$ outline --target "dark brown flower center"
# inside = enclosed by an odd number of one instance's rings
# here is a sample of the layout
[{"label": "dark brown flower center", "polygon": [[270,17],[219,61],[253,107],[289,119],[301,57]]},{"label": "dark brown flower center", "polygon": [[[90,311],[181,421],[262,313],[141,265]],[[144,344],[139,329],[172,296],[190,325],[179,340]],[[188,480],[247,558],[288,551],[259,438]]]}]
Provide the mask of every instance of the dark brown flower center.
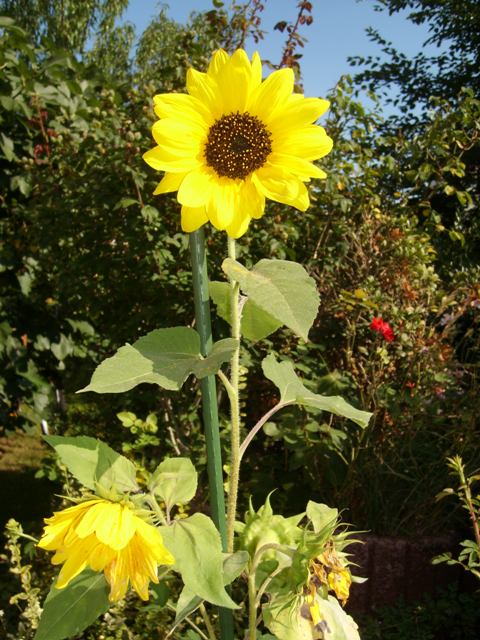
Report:
[{"label": "dark brown flower center", "polygon": [[270,133],[262,122],[255,116],[238,112],[223,116],[214,123],[210,128],[205,149],[205,156],[207,165],[213,168],[220,177],[238,178],[242,179],[255,170],[263,166],[272,150]]}]

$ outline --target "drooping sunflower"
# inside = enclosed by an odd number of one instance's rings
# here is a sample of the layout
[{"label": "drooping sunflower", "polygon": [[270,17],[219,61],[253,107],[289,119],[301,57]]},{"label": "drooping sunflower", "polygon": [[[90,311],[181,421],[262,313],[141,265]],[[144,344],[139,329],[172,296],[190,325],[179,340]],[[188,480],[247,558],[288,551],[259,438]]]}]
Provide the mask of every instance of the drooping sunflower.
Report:
[{"label": "drooping sunflower", "polygon": [[160,118],[153,126],[152,133],[157,146],[145,153],[143,158],[154,169],[167,172],[153,193],[157,194],[178,191],[178,201],[182,205],[181,216],[182,230],[192,232],[209,221],[218,229],[227,231],[230,237],[237,238],[244,234],[252,218],[260,218],[264,212],[266,198],[289,205],[303,211],[309,207],[309,196],[305,184],[312,178],[326,178],[325,172],[311,162],[328,154],[334,144],[322,127],[313,124],[329,107],[329,101],[293,93],[294,73],[289,67],[274,72],[262,82],[262,64],[258,54],[254,53],[251,62],[244,50],[239,49],[230,57],[223,49],[215,52],[206,74],[190,68],[187,74],[187,94],[180,93],[162,94],[154,97],[155,114]]},{"label": "drooping sunflower", "polygon": [[142,600],[148,600],[148,586],[150,581],[158,583],[157,571],[158,565],[171,565],[175,560],[165,547],[158,529],[138,516],[129,504],[113,502],[103,499],[93,499],[54,513],[52,517],[45,519],[46,526],[43,535],[38,544],[40,548],[57,552],[52,558],[52,564],[63,564],[55,586],[59,589],[66,587],[70,581],[87,567],[99,572],[103,571],[110,586],[110,602],[118,601],[124,597],[130,583]]}]

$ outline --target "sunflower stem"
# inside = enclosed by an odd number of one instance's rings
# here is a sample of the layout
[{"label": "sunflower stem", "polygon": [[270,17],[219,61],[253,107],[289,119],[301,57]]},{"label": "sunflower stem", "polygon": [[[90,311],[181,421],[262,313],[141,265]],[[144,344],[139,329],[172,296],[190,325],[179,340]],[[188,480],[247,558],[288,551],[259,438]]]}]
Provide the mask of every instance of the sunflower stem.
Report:
[{"label": "sunflower stem", "polygon": [[[240,410],[239,393],[240,343],[241,333],[240,329],[239,288],[239,283],[230,277],[231,335],[238,341],[238,345],[231,358],[230,387],[231,391],[229,394],[231,414],[231,444],[227,517],[227,550],[232,554],[234,547],[234,526],[236,514],[238,493],[240,457],[239,453],[240,445]],[[236,260],[236,244],[235,239],[228,237],[228,255],[230,259]]]},{"label": "sunflower stem", "polygon": [[256,594],[256,585],[255,570],[254,568],[248,577],[248,587],[249,621],[249,625],[248,640],[256,640],[256,621],[257,617]]},{"label": "sunflower stem", "polygon": [[[200,384],[202,399],[202,410],[207,452],[207,467],[209,483],[212,518],[220,534],[223,551],[227,551],[227,532],[225,512],[225,500],[223,484],[223,474],[215,376],[211,375],[201,379]],[[202,355],[207,356],[211,350],[213,343],[211,323],[206,252],[204,230],[200,228],[189,236],[192,267],[192,273],[194,296],[196,327],[200,337],[200,346]],[[233,619],[231,611],[223,608],[219,608],[221,640],[233,640]]]},{"label": "sunflower stem", "polygon": [[204,604],[201,604],[199,608],[201,614],[205,624],[208,634],[210,640],[216,640],[216,636],[214,627],[213,626],[205,606]]}]

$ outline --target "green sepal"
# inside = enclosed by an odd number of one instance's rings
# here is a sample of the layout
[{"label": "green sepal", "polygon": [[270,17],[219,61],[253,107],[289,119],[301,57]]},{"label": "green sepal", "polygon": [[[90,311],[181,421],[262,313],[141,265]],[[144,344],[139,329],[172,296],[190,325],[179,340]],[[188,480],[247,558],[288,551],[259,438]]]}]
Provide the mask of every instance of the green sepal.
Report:
[{"label": "green sepal", "polygon": [[286,404],[295,404],[325,411],[350,419],[362,428],[367,426],[372,414],[355,408],[339,396],[324,396],[314,393],[305,387],[294,371],[293,363],[288,360],[278,362],[273,354],[269,354],[262,362],[262,366],[265,376],[275,384],[279,390],[281,395],[280,402]]},{"label": "green sepal", "polygon": [[44,440],[53,447],[62,462],[79,482],[88,489],[96,490],[100,487],[107,491],[134,492],[138,491],[139,487],[136,481],[136,469],[132,462],[112,449],[102,441],[86,436],[73,437],[51,436],[44,436]]},{"label": "green sepal", "polygon": [[150,479],[148,486],[149,490],[152,492],[164,502],[168,512],[176,504],[184,504],[189,502],[194,496],[197,490],[198,474],[193,464],[189,458],[165,458],[157,467]]},{"label": "green sepal", "polygon": [[200,337],[194,329],[187,327],[174,327],[155,330],[137,340],[133,345],[127,344],[122,347],[111,357],[102,362],[94,371],[90,384],[78,392],[93,391],[99,393],[118,393],[127,391],[142,383],[152,383],[169,390],[179,390],[188,376],[193,373],[199,379],[216,373],[223,363],[229,361],[238,344],[236,340],[229,338],[214,343],[211,353],[207,357],[203,357],[200,352]]},{"label": "green sepal", "polygon": [[61,640],[76,636],[108,610],[111,604],[108,599],[109,589],[103,573],[97,573],[87,568],[81,574],[77,576],[63,589],[58,589],[53,585],[44,603],[39,625],[33,640]]},{"label": "green sepal", "polygon": [[[257,342],[263,339],[277,330],[283,323],[277,320],[257,305],[248,298],[242,307],[241,322],[241,336],[252,342]],[[224,319],[227,323],[231,324],[231,304],[230,285],[224,282],[213,281],[209,283],[209,290],[211,298],[216,306],[218,315]]]},{"label": "green sepal", "polygon": [[[239,546],[247,551],[252,558],[265,545],[271,544],[291,546],[295,547],[300,539],[302,532],[298,525],[306,513],[300,514],[286,518],[281,515],[273,514],[269,495],[264,503],[256,513],[250,500],[249,509],[245,515],[245,523],[237,522],[235,528],[239,536]],[[262,553],[262,560],[277,559],[277,552],[272,547]]]},{"label": "green sepal", "polygon": [[319,295],[314,281],[300,264],[291,261],[262,259],[250,270],[231,258],[226,258],[222,265],[223,271],[231,278],[239,283],[241,291],[256,305],[279,323],[288,327],[297,335],[307,341],[309,331],[317,315],[319,303]]},{"label": "green sepal", "polygon": [[193,593],[202,599],[216,605],[228,608],[238,608],[226,591],[224,586],[223,565],[223,557],[220,536],[212,520],[204,514],[197,513],[187,518],[175,520],[170,526],[163,526],[159,528],[167,548],[175,558],[175,564],[172,568],[180,573],[184,583]]},{"label": "green sepal", "polygon": [[331,528],[332,535],[336,527],[339,514],[338,509],[329,507],[322,503],[317,503],[313,501],[309,501],[307,505],[306,512],[307,516],[312,523],[314,532],[317,534]]}]

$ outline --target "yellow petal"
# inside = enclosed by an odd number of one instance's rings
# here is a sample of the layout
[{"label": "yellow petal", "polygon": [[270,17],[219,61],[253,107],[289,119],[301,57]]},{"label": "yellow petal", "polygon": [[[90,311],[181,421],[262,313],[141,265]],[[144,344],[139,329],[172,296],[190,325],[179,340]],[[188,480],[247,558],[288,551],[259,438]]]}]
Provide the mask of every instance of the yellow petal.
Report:
[{"label": "yellow petal", "polygon": [[129,579],[128,575],[123,568],[123,564],[121,557],[117,557],[105,568],[104,573],[106,578],[111,587],[109,597],[109,601],[114,602],[119,601],[125,596],[129,583]]},{"label": "yellow petal", "polygon": [[199,228],[208,221],[206,210],[204,206],[195,208],[184,206],[182,206],[181,213],[181,226],[183,231],[189,233],[193,232]]},{"label": "yellow petal", "polygon": [[258,117],[266,126],[274,115],[276,110],[284,106],[293,90],[294,78],[294,74],[291,68],[286,68],[274,72],[253,92],[248,104],[247,109],[250,114]]},{"label": "yellow petal", "polygon": [[165,175],[157,186],[152,195],[157,195],[170,192],[177,191],[185,176],[187,174],[183,172],[181,173],[166,173]]},{"label": "yellow petal", "polygon": [[237,213],[233,220],[231,224],[226,227],[226,231],[229,237],[236,239],[244,235],[248,228],[249,224],[252,218],[246,214],[242,213]]},{"label": "yellow petal", "polygon": [[277,153],[271,153],[268,159],[269,164],[285,169],[290,173],[296,176],[303,181],[307,181],[311,178],[315,178],[322,179],[326,178],[326,173],[311,162],[299,157],[295,156]]},{"label": "yellow petal", "polygon": [[242,215],[252,218],[259,218],[264,214],[265,206],[265,197],[263,193],[259,191],[250,178],[247,178],[240,187],[239,198],[239,210]]},{"label": "yellow petal", "polygon": [[218,95],[222,100],[222,110],[225,114],[238,112],[243,113],[246,107],[248,97],[250,93],[252,70],[251,64],[244,50],[238,49],[226,63],[221,66],[215,76],[215,80],[218,87]]},{"label": "yellow petal", "polygon": [[203,167],[187,174],[183,180],[178,191],[178,201],[183,205],[195,208],[205,205],[209,198],[213,187],[212,176],[211,172],[207,171]]},{"label": "yellow petal", "polygon": [[329,107],[329,101],[317,98],[305,98],[299,94],[292,94],[283,108],[278,110],[272,118],[269,117],[268,126],[273,135],[280,135],[293,130],[307,126],[315,122]]},{"label": "yellow petal", "polygon": [[93,542],[89,551],[87,563],[90,568],[95,571],[103,571],[106,566],[112,562],[118,552],[106,545],[97,541],[96,545]]},{"label": "yellow petal", "polygon": [[219,105],[218,94],[215,83],[204,73],[199,72],[192,68],[187,71],[187,80],[186,82],[188,93],[198,99],[212,115],[213,119],[217,119],[221,113],[221,105]]},{"label": "yellow petal", "polygon": [[135,517],[130,509],[126,506],[115,503],[108,503],[103,506],[103,511],[98,517],[95,524],[95,534],[100,541],[114,549],[119,550],[126,546],[135,533]]},{"label": "yellow petal", "polygon": [[39,547],[48,550],[53,550],[62,544],[64,538],[71,524],[71,520],[62,520],[62,521],[47,526],[40,540],[37,545]]},{"label": "yellow petal", "polygon": [[169,565],[174,564],[175,561],[173,557],[163,544],[163,540],[161,535],[157,528],[145,522],[139,518],[137,518],[137,533],[136,542],[143,544],[146,549],[149,550],[156,559],[159,564],[164,564]]},{"label": "yellow petal", "polygon": [[261,59],[257,51],[253,53],[251,65],[252,69],[251,80],[251,91],[255,90],[261,84],[262,80],[262,64]]},{"label": "yellow petal", "polygon": [[75,546],[77,547],[71,549],[67,559],[60,572],[55,586],[59,589],[61,589],[68,585],[69,582],[83,571],[87,567],[85,548],[81,541]]},{"label": "yellow petal", "polygon": [[277,136],[273,139],[272,150],[279,153],[300,157],[306,160],[314,160],[322,157],[329,153],[333,145],[332,139],[327,135],[322,127],[312,125],[289,132],[283,136]]},{"label": "yellow petal", "polygon": [[182,93],[172,93],[168,94],[161,94],[154,96],[154,111],[159,118],[173,118],[188,121],[193,120],[198,127],[207,128],[213,121],[211,114],[202,102],[193,96]]},{"label": "yellow petal", "polygon": [[266,197],[275,201],[293,206],[301,211],[305,211],[309,205],[309,200],[308,193],[305,186],[302,181],[287,172],[271,166],[267,165],[253,174],[252,180],[255,185]]},{"label": "yellow petal", "polygon": [[174,118],[165,118],[156,121],[152,127],[152,134],[155,140],[158,145],[168,147],[170,151],[182,155],[186,153],[196,154],[205,142],[207,130],[200,127],[194,122],[190,121],[182,122]]},{"label": "yellow petal", "polygon": [[201,160],[188,153],[182,156],[173,153],[165,147],[162,148],[158,146],[144,153],[143,158],[145,162],[155,169],[161,171],[166,171],[174,173],[188,172],[202,165]]},{"label": "yellow petal", "polygon": [[233,180],[226,178],[220,178],[212,182],[212,187],[209,200],[206,204],[206,210],[208,218],[213,225],[219,230],[223,230],[232,223],[237,209],[237,199],[238,187]]},{"label": "yellow petal", "polygon": [[213,55],[210,63],[208,68],[207,75],[211,78],[216,79],[223,68],[229,61],[229,56],[225,50],[219,48]]}]

